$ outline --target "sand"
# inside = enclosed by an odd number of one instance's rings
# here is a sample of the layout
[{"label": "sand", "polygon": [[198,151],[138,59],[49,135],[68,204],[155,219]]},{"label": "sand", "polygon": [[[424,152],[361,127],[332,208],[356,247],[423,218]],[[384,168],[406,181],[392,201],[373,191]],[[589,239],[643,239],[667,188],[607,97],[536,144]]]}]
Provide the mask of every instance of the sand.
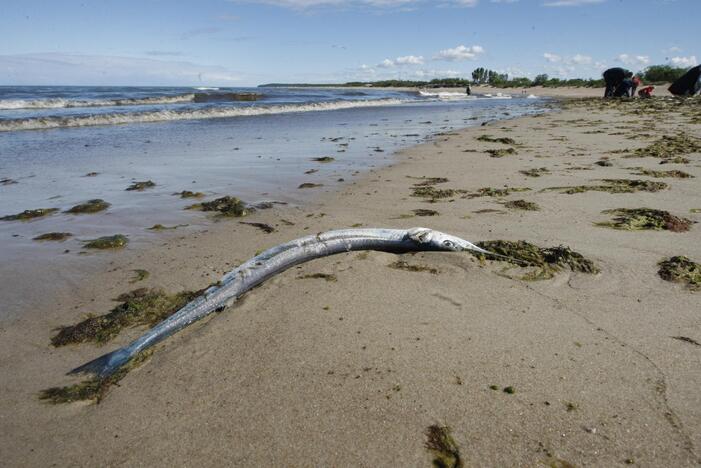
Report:
[{"label": "sand", "polygon": [[[90,256],[82,268],[53,279],[39,272],[25,313],[0,325],[0,454],[3,466],[222,466],[431,466],[432,455],[425,447],[428,426],[449,426],[465,466],[698,466],[701,458],[701,347],[672,337],[683,336],[701,342],[700,294],[658,278],[656,263],[672,255],[684,255],[701,262],[701,237],[698,225],[686,233],[612,230],[593,225],[609,219],[602,209],[653,207],[699,222],[701,215],[689,211],[701,207],[701,154],[691,154],[691,163],[660,166],[655,158],[628,159],[611,151],[645,146],[660,136],[682,131],[701,138],[701,126],[676,111],[650,115],[623,115],[620,110],[589,105],[436,136],[431,142],[399,152],[393,165],[367,174],[335,192],[321,187],[317,201],[300,208],[279,207],[252,215],[247,221],[271,223],[277,229],[272,235],[234,221],[213,222],[199,233],[164,233],[161,244]],[[502,262],[482,262],[468,254],[432,253],[399,256],[383,253],[350,253],[312,262],[283,273],[247,295],[240,303],[164,342],[143,366],[131,372],[99,403],[49,405],[36,399],[41,388],[76,382],[64,372],[138,336],[143,330],[131,329],[101,348],[88,344],[58,348],[48,345],[54,327],[76,322],[89,313],[107,313],[117,295],[143,285],[173,292],[204,287],[257,251],[306,234],[359,224],[375,227],[432,227],[475,241],[495,239],[525,240],[541,246],[567,245],[594,261],[602,271],[595,275],[563,271],[547,281],[523,281]],[[601,178],[653,179],[631,175],[632,167],[685,170],[696,179],[663,179],[671,188],[655,193],[614,194],[594,191],[569,195],[541,188],[590,184]],[[410,195],[418,177],[448,177],[439,187],[474,191],[483,187],[527,187],[532,190],[503,197],[452,198],[431,204]],[[517,154],[491,158],[485,151],[506,146],[475,140],[485,134],[514,138]],[[387,266],[398,259],[436,269],[438,274],[397,270]],[[500,202],[518,198],[538,203],[540,211],[513,211]],[[546,166],[551,173],[533,179],[518,171]],[[148,269],[150,278],[132,285],[133,269]],[[438,210],[438,217],[409,217],[413,209]],[[299,278],[314,273],[335,274],[337,281]],[[611,168],[592,164],[609,156]]]}]

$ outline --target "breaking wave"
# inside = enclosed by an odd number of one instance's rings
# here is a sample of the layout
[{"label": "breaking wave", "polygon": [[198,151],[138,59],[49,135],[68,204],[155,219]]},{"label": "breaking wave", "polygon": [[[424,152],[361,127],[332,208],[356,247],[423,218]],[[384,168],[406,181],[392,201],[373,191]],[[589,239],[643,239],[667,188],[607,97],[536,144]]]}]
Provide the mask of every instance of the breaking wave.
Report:
[{"label": "breaking wave", "polygon": [[[167,104],[217,102],[251,101],[259,99],[262,95],[255,93],[212,93],[198,92],[169,96],[156,96],[140,98],[130,98],[99,100],[83,100],[56,98],[40,99],[35,100],[17,99],[0,100],[0,110],[27,109],[76,108],[105,107],[133,106],[142,105],[163,105]],[[215,88],[206,88],[206,90],[215,90]]]},{"label": "breaking wave", "polygon": [[310,103],[305,104],[214,108],[178,110],[163,110],[139,112],[109,113],[101,114],[70,116],[53,116],[0,120],[0,131],[37,130],[58,128],[91,126],[170,121],[177,120],[194,120],[216,118],[239,117],[303,112],[324,111],[366,107],[394,105],[406,102],[406,100],[389,98],[365,101],[345,101]]}]

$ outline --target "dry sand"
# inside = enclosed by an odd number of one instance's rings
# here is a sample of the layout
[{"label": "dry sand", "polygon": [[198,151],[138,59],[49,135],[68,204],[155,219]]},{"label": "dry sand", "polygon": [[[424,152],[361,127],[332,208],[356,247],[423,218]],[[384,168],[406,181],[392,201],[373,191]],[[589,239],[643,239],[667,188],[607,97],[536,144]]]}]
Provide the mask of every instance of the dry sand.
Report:
[{"label": "dry sand", "polygon": [[[648,206],[700,221],[689,209],[701,208],[701,154],[690,155],[691,164],[659,166],[657,158],[626,159],[610,150],[643,147],[659,136],[682,130],[701,138],[701,126],[678,114],[623,116],[617,109],[601,110],[591,106],[503,122],[435,137],[432,142],[399,152],[394,166],[372,172],[335,193],[319,188],[319,200],[310,206],[263,211],[248,220],[274,224],[278,231],[269,235],[234,221],[217,222],[195,235],[167,234],[161,245],[82,258],[91,266],[54,280],[41,273],[24,314],[0,325],[0,459],[3,466],[224,466],[431,466],[432,455],[425,449],[425,429],[434,424],[450,427],[466,466],[698,466],[701,454],[701,347],[671,337],[684,336],[701,342],[699,294],[658,278],[656,263],[666,257],[683,254],[701,262],[701,230],[695,225],[688,233],[619,231],[595,226],[605,209]],[[438,273],[400,271],[387,267],[398,258],[386,253],[346,254],[315,261],[285,272],[247,295],[239,304],[165,341],[145,364],[125,377],[100,404],[80,403],[51,406],[36,399],[42,388],[76,382],[64,372],[139,335],[143,330],[129,330],[102,348],[87,344],[54,349],[48,345],[53,328],[114,307],[113,297],[141,285],[173,291],[202,288],[259,250],[309,233],[359,224],[376,227],[428,226],[473,240],[522,239],[543,246],[567,245],[596,262],[602,272],[596,275],[564,272],[549,280],[524,282],[499,262],[481,262],[468,254],[432,253],[400,256],[406,262],[438,269]],[[672,188],[656,193],[614,194],[593,191],[571,195],[538,189],[591,183],[599,178],[651,178],[631,175],[631,166],[688,171],[697,179],[664,179]],[[521,212],[505,208],[497,197],[461,198],[430,204],[410,195],[413,184],[422,176],[449,178],[437,188],[530,187],[532,191],[512,194],[504,200],[525,199],[540,204],[541,211]],[[482,134],[511,137],[518,143],[517,154],[493,159],[483,150],[505,146],[475,140]],[[137,267],[150,270],[150,278],[136,285],[128,283]],[[545,166],[551,173],[535,179],[518,171]],[[418,208],[437,210],[438,217],[406,217]],[[319,272],[336,275],[336,282],[298,277]],[[592,165],[603,156],[611,157],[612,167]]]}]

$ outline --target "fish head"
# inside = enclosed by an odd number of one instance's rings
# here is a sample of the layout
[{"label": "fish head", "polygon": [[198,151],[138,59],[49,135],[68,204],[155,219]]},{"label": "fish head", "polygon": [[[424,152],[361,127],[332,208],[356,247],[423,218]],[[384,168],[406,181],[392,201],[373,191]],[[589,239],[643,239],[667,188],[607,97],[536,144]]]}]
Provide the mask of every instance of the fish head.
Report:
[{"label": "fish head", "polygon": [[451,251],[457,252],[470,250],[486,254],[491,254],[490,252],[483,249],[462,238],[431,229],[418,227],[408,230],[409,238],[418,243],[425,245],[426,250]]}]

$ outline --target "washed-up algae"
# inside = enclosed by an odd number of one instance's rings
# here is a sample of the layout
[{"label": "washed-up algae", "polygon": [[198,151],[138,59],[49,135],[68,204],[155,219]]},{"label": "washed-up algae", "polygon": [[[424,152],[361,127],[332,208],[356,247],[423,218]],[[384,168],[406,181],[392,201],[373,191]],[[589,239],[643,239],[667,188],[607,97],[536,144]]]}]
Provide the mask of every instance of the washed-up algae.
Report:
[{"label": "washed-up algae", "polygon": [[142,352],[138,354],[121,367],[114,373],[105,377],[94,377],[83,381],[76,384],[62,387],[54,387],[43,390],[39,393],[39,399],[54,404],[70,403],[80,401],[93,401],[99,404],[112,386],[116,385],[132,370],[143,364],[152,355],[153,349]]},{"label": "washed-up algae", "polygon": [[441,177],[422,177],[420,182],[415,183],[414,186],[416,187],[425,186],[429,186],[448,182],[449,180],[447,178]]},{"label": "washed-up algae", "polygon": [[656,192],[669,188],[668,184],[662,182],[633,179],[602,179],[603,184],[597,185],[589,185],[554,187],[550,187],[543,190],[556,190],[566,194],[573,194],[582,193],[590,191],[596,191],[612,193],[632,193],[641,191],[652,192]]},{"label": "washed-up algae", "polygon": [[688,231],[693,223],[691,220],[675,216],[666,211],[648,208],[639,208],[633,209],[620,208],[602,211],[602,213],[614,215],[613,221],[596,223],[596,225],[606,227],[622,230],[654,230],[658,231],[662,230],[666,230],[674,232],[683,232]]},{"label": "washed-up algae", "polygon": [[662,159],[671,159],[693,153],[701,152],[701,139],[690,136],[684,133],[680,133],[673,136],[664,136],[646,147],[638,149],[633,151],[630,157],[652,157]]},{"label": "washed-up algae", "polygon": [[135,274],[129,282],[131,284],[142,281],[146,279],[150,276],[150,274],[147,270],[141,269],[135,269],[131,271]]},{"label": "washed-up algae", "polygon": [[127,237],[121,234],[117,234],[112,236],[105,236],[94,239],[86,242],[84,245],[85,248],[106,250],[104,249],[116,249],[125,247],[128,243]]},{"label": "washed-up algae", "polygon": [[259,229],[266,233],[271,233],[275,232],[275,228],[270,225],[265,223],[255,222],[245,222],[241,221],[240,224],[248,225]]},{"label": "washed-up algae", "polygon": [[549,174],[550,172],[547,168],[543,167],[539,167],[541,168],[534,168],[526,170],[522,170],[518,172],[529,177],[540,177],[543,175]]},{"label": "washed-up algae", "polygon": [[490,135],[485,134],[475,138],[479,141],[494,143],[500,143],[508,145],[516,145],[516,141],[511,138],[507,137],[494,137]]},{"label": "washed-up algae", "polygon": [[155,187],[156,185],[153,181],[149,180],[145,181],[141,181],[132,183],[132,184],[124,190],[128,191],[142,191],[149,188]]},{"label": "washed-up algae", "polygon": [[297,277],[299,278],[297,279],[322,279],[328,282],[335,282],[337,281],[337,277],[333,274],[319,273],[315,273],[313,274],[309,274]]},{"label": "washed-up algae", "polygon": [[424,265],[409,264],[407,261],[399,260],[388,265],[388,267],[395,269],[407,271],[412,272],[427,272],[433,274],[437,274],[440,272],[435,268]]},{"label": "washed-up algae", "polygon": [[694,178],[694,176],[683,171],[677,170],[662,171],[647,169],[639,167],[635,168],[630,168],[637,171],[632,173],[635,175],[641,175],[648,176],[656,178]]},{"label": "washed-up algae", "polygon": [[464,466],[461,457],[459,448],[451,434],[451,430],[448,426],[431,425],[425,432],[427,439],[425,444],[425,448],[430,451],[433,457],[432,463],[437,468],[460,468]]},{"label": "washed-up algae", "polygon": [[169,294],[157,289],[140,288],[133,291],[120,295],[117,299],[120,303],[107,314],[96,316],[89,316],[84,320],[74,325],[60,327],[57,334],[51,338],[52,345],[56,347],[87,342],[103,344],[117,336],[123,329],[138,326],[144,326],[152,327],[171,315],[200,294],[203,291],[186,291],[174,294]]},{"label": "washed-up algae", "polygon": [[415,216],[422,217],[426,217],[435,216],[439,215],[439,212],[434,210],[426,209],[414,209],[412,211]]},{"label": "washed-up algae", "polygon": [[205,194],[201,192],[195,192],[187,190],[184,190],[176,194],[177,195],[184,199],[197,198],[201,198],[205,196]]},{"label": "washed-up algae", "polygon": [[66,209],[66,213],[77,214],[91,214],[103,211],[110,207],[111,204],[101,199],[93,199],[86,202],[76,205],[67,210]]},{"label": "washed-up algae", "polygon": [[491,158],[501,158],[510,155],[516,154],[516,150],[515,149],[510,147],[511,148],[489,149],[484,151],[489,154]]},{"label": "washed-up algae", "polygon": [[18,214],[5,216],[0,218],[0,220],[5,221],[14,221],[16,220],[25,221],[47,216],[53,214],[59,210],[56,208],[38,208],[40,209],[26,210]]},{"label": "washed-up algae", "polygon": [[512,209],[528,211],[537,211],[541,208],[535,203],[520,199],[506,202],[504,204],[505,207]]},{"label": "washed-up algae", "polygon": [[440,199],[450,198],[466,192],[464,190],[452,189],[439,189],[433,186],[428,186],[415,186],[413,189],[412,196],[417,197],[424,198],[433,201]]},{"label": "washed-up algae", "polygon": [[488,196],[491,197],[504,197],[509,195],[515,192],[523,192],[532,190],[526,187],[507,187],[501,188],[486,187],[478,189],[476,192],[467,195],[468,198],[475,198]]},{"label": "washed-up algae", "polygon": [[71,233],[63,232],[50,232],[34,237],[33,240],[40,241],[63,241],[67,239],[73,235]]},{"label": "washed-up algae", "polygon": [[660,268],[658,272],[659,276],[664,280],[684,284],[691,290],[697,291],[701,289],[701,264],[695,262],[684,256],[674,256],[657,264]]},{"label": "washed-up algae", "polygon": [[325,156],[323,157],[318,157],[312,158],[312,161],[323,163],[327,163],[335,161],[335,158],[329,156]]},{"label": "washed-up algae", "polygon": [[541,248],[525,241],[513,241],[495,240],[476,243],[479,247],[504,257],[491,257],[485,254],[473,253],[477,258],[508,262],[531,270],[519,277],[524,280],[540,280],[552,278],[566,266],[572,271],[593,274],[598,273],[599,269],[591,260],[587,259],[579,253],[565,246],[560,246],[548,248]]},{"label": "washed-up algae", "polygon": [[219,217],[245,217],[248,213],[247,205],[243,201],[236,197],[229,196],[225,196],[208,202],[204,202],[187,207],[187,209],[198,209],[205,212],[217,212]]}]

